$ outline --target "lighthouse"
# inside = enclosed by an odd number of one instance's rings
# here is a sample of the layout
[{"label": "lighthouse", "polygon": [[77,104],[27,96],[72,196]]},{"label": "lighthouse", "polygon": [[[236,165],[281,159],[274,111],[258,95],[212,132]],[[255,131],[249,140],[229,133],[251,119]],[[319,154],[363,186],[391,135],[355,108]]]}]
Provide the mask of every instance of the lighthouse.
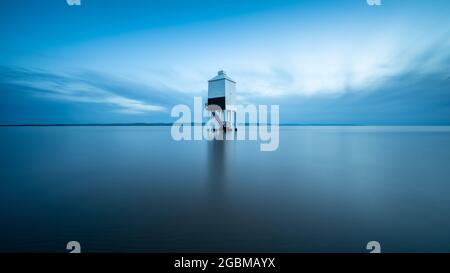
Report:
[{"label": "lighthouse", "polygon": [[227,131],[236,130],[235,122],[236,118],[236,82],[227,75],[225,71],[221,70],[222,71],[218,71],[217,75],[208,81],[208,99],[206,104],[206,108],[217,121],[220,129]]}]

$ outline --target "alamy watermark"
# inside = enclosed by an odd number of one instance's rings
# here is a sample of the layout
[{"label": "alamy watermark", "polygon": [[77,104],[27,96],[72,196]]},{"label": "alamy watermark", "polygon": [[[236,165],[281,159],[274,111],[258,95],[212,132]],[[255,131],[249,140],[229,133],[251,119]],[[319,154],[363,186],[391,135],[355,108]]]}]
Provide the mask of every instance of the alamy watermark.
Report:
[{"label": "alamy watermark", "polygon": [[382,1],[380,0],[366,0],[368,5],[371,6],[378,6],[382,5]]},{"label": "alamy watermark", "polygon": [[81,4],[81,0],[66,0],[66,3],[70,6],[80,6]]},{"label": "alamy watermark", "polygon": [[[177,141],[205,140],[261,140],[260,151],[274,151],[278,149],[279,145],[279,105],[271,105],[269,110],[268,105],[234,105],[232,112],[223,111],[217,106],[212,110],[205,107],[201,97],[194,97],[194,107],[193,112],[188,105],[177,105],[172,108],[171,116],[178,119],[173,124],[171,130],[172,138]],[[235,116],[228,121],[222,122],[221,117],[224,112],[224,115]],[[209,119],[203,123],[204,118]]]},{"label": "alamy watermark", "polygon": [[380,242],[376,241],[371,241],[367,243],[366,249],[370,251],[370,253],[381,253],[381,246]]},{"label": "alamy watermark", "polygon": [[70,251],[70,253],[81,253],[81,244],[77,241],[71,241],[67,243],[66,248],[66,249]]}]

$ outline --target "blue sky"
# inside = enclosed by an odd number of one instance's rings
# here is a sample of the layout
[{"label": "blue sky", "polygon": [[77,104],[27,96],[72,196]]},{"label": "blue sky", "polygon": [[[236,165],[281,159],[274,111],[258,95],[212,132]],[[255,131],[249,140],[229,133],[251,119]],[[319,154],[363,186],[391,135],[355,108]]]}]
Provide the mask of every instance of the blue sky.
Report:
[{"label": "blue sky", "polygon": [[450,124],[450,7],[448,0],[423,1],[382,0],[382,6],[368,6],[365,0],[328,1],[254,0],[205,1],[81,0],[82,6],[68,6],[65,0],[19,0],[11,1],[1,0],[0,17],[0,124],[41,123],[171,122],[170,111],[173,105],[181,103],[191,104],[194,96],[206,96],[207,80],[223,68],[237,82],[238,103],[279,104],[281,123],[361,124]]}]

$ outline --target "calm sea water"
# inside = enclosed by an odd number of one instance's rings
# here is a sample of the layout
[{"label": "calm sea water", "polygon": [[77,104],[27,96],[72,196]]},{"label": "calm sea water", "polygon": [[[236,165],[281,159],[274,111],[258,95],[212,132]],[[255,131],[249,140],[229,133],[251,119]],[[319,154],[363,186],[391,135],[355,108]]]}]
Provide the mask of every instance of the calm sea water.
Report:
[{"label": "calm sea water", "polygon": [[250,252],[365,252],[367,241],[378,240],[384,252],[450,251],[450,127],[280,127],[280,148],[274,152],[260,152],[258,141],[189,141],[175,142],[170,136],[170,127],[1,127],[0,133],[0,251],[41,252],[65,252],[66,242],[73,240],[80,241],[83,252],[173,252],[177,251]]}]

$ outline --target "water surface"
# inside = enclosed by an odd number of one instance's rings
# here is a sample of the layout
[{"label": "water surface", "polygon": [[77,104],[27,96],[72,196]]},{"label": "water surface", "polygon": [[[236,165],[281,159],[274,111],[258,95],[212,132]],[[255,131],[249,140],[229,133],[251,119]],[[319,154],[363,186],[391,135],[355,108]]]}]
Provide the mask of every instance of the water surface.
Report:
[{"label": "water surface", "polygon": [[280,127],[280,148],[274,152],[261,152],[258,141],[173,141],[170,135],[170,127],[113,126],[109,127],[0,127],[0,251],[39,252],[64,252],[67,241],[78,240],[84,252],[206,252],[365,252],[366,242],[373,240],[380,241],[384,252],[450,252],[450,127],[320,127]]}]

